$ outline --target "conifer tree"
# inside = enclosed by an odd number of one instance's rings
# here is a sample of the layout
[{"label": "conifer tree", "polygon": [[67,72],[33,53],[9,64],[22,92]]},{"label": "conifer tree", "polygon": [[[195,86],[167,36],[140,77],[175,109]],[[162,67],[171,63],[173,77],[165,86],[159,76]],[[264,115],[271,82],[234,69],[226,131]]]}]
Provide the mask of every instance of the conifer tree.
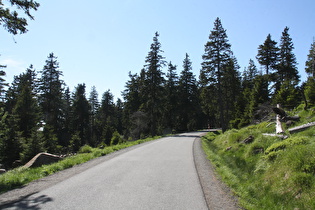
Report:
[{"label": "conifer tree", "polygon": [[62,94],[62,102],[61,113],[62,111],[61,126],[62,128],[61,135],[59,135],[59,144],[65,148],[65,149],[69,146],[71,137],[71,123],[73,115],[72,110],[72,106],[71,95],[69,87],[66,87],[65,85],[65,89]]},{"label": "conifer tree", "polygon": [[6,86],[9,86],[7,85],[9,84],[5,83],[5,79],[2,77],[6,76],[6,72],[3,70],[1,70],[7,67],[3,65],[0,65],[0,107],[4,106],[3,105],[5,93],[5,90],[4,90]]},{"label": "conifer tree", "polygon": [[85,84],[78,84],[74,93],[72,101],[73,101],[72,106],[72,132],[74,133],[78,133],[79,137],[80,137],[80,141],[79,145],[82,146],[86,144],[91,146],[90,141],[90,134],[89,136],[90,128],[89,119],[90,109],[88,101],[86,98],[85,93]]},{"label": "conifer tree", "polygon": [[270,71],[275,69],[278,62],[278,57],[279,49],[277,46],[277,42],[271,39],[271,35],[269,33],[264,43],[258,47],[258,53],[256,57],[260,64],[265,67],[266,73],[268,76],[270,72]]},{"label": "conifer tree", "polygon": [[[241,80],[239,70],[238,72],[239,66],[236,59],[236,58],[232,56],[228,62],[224,65],[223,70],[224,70],[222,76],[222,91],[224,111],[224,118],[226,122],[226,123],[230,123],[231,120],[239,119],[242,115],[240,111],[241,103]],[[237,127],[237,125],[232,125],[233,127]]]},{"label": "conifer tree", "polygon": [[113,101],[113,97],[114,97],[110,91],[111,90],[109,90],[104,93],[102,97],[101,104],[98,117],[99,124],[102,134],[102,140],[106,145],[110,145],[111,139],[113,134],[115,130],[116,121],[115,116],[115,106]]},{"label": "conifer tree", "polygon": [[36,76],[35,72],[32,65],[26,71],[26,72],[19,75],[18,91],[15,105],[13,108],[12,113],[15,119],[17,125],[17,129],[25,139],[31,138],[32,134],[37,131],[40,119],[40,115],[38,103],[35,90],[36,85],[34,83]]},{"label": "conifer tree", "polygon": [[307,57],[307,60],[305,64],[306,67],[305,70],[308,75],[314,77],[315,79],[315,40],[314,40],[309,51],[309,53]]},{"label": "conifer tree", "polygon": [[172,130],[177,128],[178,121],[177,120],[179,114],[178,111],[178,103],[179,98],[178,91],[178,79],[179,79],[176,72],[177,67],[170,62],[168,65],[168,71],[166,77],[167,78],[165,88],[166,97],[165,106],[165,115],[166,127]]},{"label": "conifer tree", "polygon": [[282,33],[281,42],[280,40],[280,45],[279,62],[277,66],[277,76],[276,83],[279,88],[284,81],[289,81],[293,84],[297,85],[299,81],[299,77],[298,72],[296,65],[297,65],[296,58],[293,52],[294,47],[293,44],[292,39],[288,33],[289,29],[287,26]]},{"label": "conifer tree", "polygon": [[[48,57],[45,65],[42,71],[40,71],[41,75],[39,86],[39,101],[43,115],[43,120],[49,131],[47,136],[55,135],[57,139],[61,140],[62,128],[62,118],[63,114],[61,108],[63,104],[62,97],[63,99],[63,88],[64,82],[59,78],[62,76],[62,72],[59,69],[59,64],[55,56],[52,52]],[[50,141],[47,138],[46,141]],[[49,133],[52,132],[52,134]]]},{"label": "conifer tree", "polygon": [[179,93],[178,92],[179,98],[179,114],[178,118],[179,122],[179,130],[193,130],[197,128],[197,110],[199,105],[197,96],[198,94],[197,82],[195,76],[192,71],[192,64],[190,60],[189,56],[186,52],[185,60],[184,58],[183,65],[183,69],[180,74],[179,81],[179,85],[178,89]]},{"label": "conifer tree", "polygon": [[142,108],[145,113],[147,113],[149,120],[150,133],[153,137],[157,134],[160,126],[162,124],[160,116],[162,116],[164,104],[164,85],[165,81],[163,75],[162,69],[166,64],[164,57],[160,54],[164,52],[161,49],[161,44],[158,39],[159,35],[158,32],[156,32],[148,54],[145,61],[146,62],[145,67],[145,75],[143,88],[142,93],[145,98],[143,100]]},{"label": "conifer tree", "polygon": [[99,136],[100,136],[97,131],[97,116],[99,109],[100,106],[98,98],[98,93],[95,86],[92,86],[92,87],[89,98],[90,110],[90,126],[91,142],[92,146],[96,146],[96,143],[99,142]]},{"label": "conifer tree", "polygon": [[232,55],[231,46],[228,42],[228,38],[226,32],[221,23],[221,19],[217,18],[214,23],[214,27],[210,34],[209,39],[205,46],[205,52],[203,56],[202,68],[200,74],[201,83],[207,87],[211,87],[215,88],[212,92],[216,94],[211,96],[218,100],[216,104],[219,108],[218,113],[219,111],[219,121],[223,131],[227,130],[227,123],[224,117],[224,106],[222,92],[223,94],[222,85],[222,79],[224,71],[224,67],[230,60]]}]

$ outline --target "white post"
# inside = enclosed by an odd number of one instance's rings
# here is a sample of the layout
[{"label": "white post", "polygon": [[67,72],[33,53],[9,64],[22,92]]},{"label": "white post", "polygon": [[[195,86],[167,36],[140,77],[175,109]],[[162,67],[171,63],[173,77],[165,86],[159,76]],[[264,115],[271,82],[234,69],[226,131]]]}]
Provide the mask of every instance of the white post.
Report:
[{"label": "white post", "polygon": [[[280,121],[280,115],[277,114],[276,117],[276,134],[280,134],[285,132],[284,131],[282,125]],[[277,104],[277,108],[280,108],[280,104]]]}]

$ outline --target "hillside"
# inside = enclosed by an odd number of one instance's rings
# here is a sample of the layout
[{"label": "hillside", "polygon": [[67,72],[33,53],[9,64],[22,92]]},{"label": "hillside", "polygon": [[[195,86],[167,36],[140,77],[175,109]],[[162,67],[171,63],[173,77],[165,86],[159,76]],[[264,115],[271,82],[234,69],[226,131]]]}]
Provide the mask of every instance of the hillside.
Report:
[{"label": "hillside", "polygon": [[304,110],[302,105],[294,111],[290,112],[290,115],[297,115],[301,117],[301,121],[289,126],[284,125],[288,137],[284,140],[278,137],[266,136],[262,133],[275,133],[275,124],[268,122],[263,122],[259,124],[246,127],[239,130],[233,129],[221,134],[210,133],[203,138],[203,147],[209,158],[224,182],[230,187],[236,195],[240,197],[240,202],[243,207],[247,209],[313,209],[315,205],[315,128],[311,127],[301,132],[291,134],[286,130],[306,123],[315,121],[315,109]]}]

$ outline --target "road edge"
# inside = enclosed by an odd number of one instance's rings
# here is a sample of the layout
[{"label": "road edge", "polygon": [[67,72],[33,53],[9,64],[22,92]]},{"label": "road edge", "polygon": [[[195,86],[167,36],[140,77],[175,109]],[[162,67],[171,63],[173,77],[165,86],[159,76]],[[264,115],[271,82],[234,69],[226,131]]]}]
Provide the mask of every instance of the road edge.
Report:
[{"label": "road edge", "polygon": [[41,191],[50,187],[71,177],[97,165],[105,161],[107,161],[117,156],[130,151],[162,139],[166,137],[164,137],[157,139],[128,147],[108,154],[104,156],[98,157],[84,163],[76,165],[70,168],[57,172],[53,174],[31,182],[23,186],[9,191],[4,193],[0,194],[0,209],[6,207],[30,196]]},{"label": "road edge", "polygon": [[200,137],[194,139],[193,146],[193,156],[196,169],[199,179],[204,195],[207,205],[210,210],[220,210],[224,209],[226,210],[230,210],[243,209],[238,205],[238,201],[236,197],[232,195],[232,193],[228,187],[217,178],[218,176],[215,171],[214,167],[212,166],[210,161],[208,160],[206,155],[202,147],[202,141]]}]

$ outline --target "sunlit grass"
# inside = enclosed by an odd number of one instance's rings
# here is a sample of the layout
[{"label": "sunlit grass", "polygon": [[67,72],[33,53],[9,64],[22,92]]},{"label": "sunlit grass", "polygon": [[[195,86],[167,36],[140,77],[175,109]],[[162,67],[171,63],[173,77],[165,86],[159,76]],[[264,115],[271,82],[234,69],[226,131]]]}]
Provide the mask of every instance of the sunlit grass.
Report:
[{"label": "sunlit grass", "polygon": [[[301,132],[291,135],[286,140],[282,140],[276,137],[264,136],[261,133],[270,133],[274,128],[267,127],[268,123],[265,122],[258,125],[252,126],[238,130],[231,130],[219,135],[210,133],[202,139],[204,150],[212,163],[215,167],[221,178],[232,190],[239,198],[240,204],[246,209],[314,209],[315,203],[315,129],[311,128]],[[303,111],[300,115],[308,119],[301,119],[302,123],[315,119],[313,111]],[[248,145],[242,141],[250,135],[254,137],[254,141]]]}]

